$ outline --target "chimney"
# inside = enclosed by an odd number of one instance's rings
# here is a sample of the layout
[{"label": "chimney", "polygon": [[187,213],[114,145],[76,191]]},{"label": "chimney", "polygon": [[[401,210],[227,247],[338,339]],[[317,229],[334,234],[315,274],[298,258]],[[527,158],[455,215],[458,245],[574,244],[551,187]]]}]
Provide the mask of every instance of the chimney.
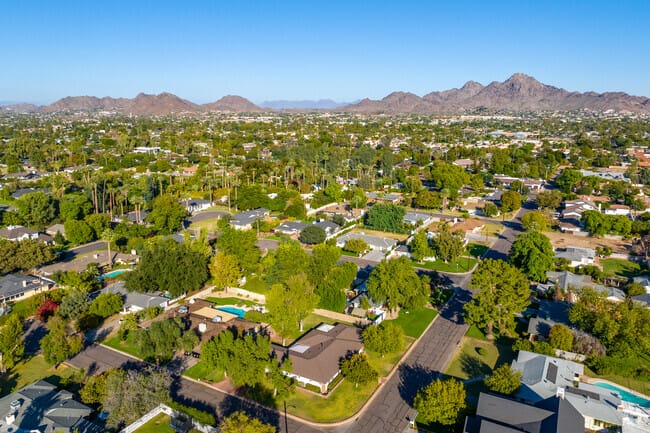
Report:
[{"label": "chimney", "polygon": [[22,287],[25,288],[26,288],[28,283],[27,280],[22,280]]},{"label": "chimney", "polygon": [[564,399],[565,397],[565,389],[562,387],[558,387],[556,391],[556,397],[561,398],[559,399]]}]

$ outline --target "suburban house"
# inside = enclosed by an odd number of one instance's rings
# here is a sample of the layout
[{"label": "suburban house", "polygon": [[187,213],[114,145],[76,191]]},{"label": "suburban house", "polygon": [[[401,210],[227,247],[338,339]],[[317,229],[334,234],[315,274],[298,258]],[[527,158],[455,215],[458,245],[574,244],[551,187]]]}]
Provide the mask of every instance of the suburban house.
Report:
[{"label": "suburban house", "polygon": [[0,237],[12,241],[20,241],[28,239],[39,239],[39,232],[35,230],[21,226],[17,225],[11,225],[4,228],[0,230]]},{"label": "suburban house", "polygon": [[169,305],[170,299],[160,296],[146,293],[132,292],[126,290],[124,282],[118,282],[108,286],[100,291],[100,293],[115,293],[121,295],[124,303],[121,314],[136,313],[150,307],[159,307],[164,309]]},{"label": "suburban house", "polygon": [[238,315],[232,312],[226,311],[227,307],[214,307],[211,302],[201,299],[191,299],[187,305],[185,311],[181,313],[180,309],[175,310],[188,321],[191,328],[196,330],[202,342],[208,341],[222,332],[227,329],[234,329],[243,334],[254,332],[259,332],[260,328],[259,324],[247,321]]},{"label": "suburban house", "polygon": [[253,228],[253,225],[256,221],[261,220],[270,215],[270,210],[263,208],[259,208],[257,209],[251,210],[238,213],[234,215],[231,221],[232,227],[239,230],[249,230]]},{"label": "suburban house", "polygon": [[515,433],[519,432],[534,433],[584,433],[585,428],[584,418],[570,403],[563,399],[554,396],[535,405],[531,405],[504,397],[480,392],[475,416],[468,416],[465,422],[463,433]]},{"label": "suburban house", "polygon": [[330,239],[340,231],[341,227],[337,224],[333,222],[325,220],[321,220],[316,222],[313,224],[321,228],[325,231],[326,235],[326,239]]},{"label": "suburban house", "polygon": [[287,357],[292,363],[292,372],[285,372],[286,375],[293,378],[303,386],[310,385],[317,387],[321,393],[326,394],[329,386],[340,373],[340,360],[351,354],[364,351],[361,336],[361,330],[357,327],[340,324],[332,325],[322,324],[307,333],[287,348],[276,344],[272,344],[274,355],[279,363]]},{"label": "suburban house", "polygon": [[41,192],[46,194],[50,193],[48,188],[20,188],[13,192],[11,195],[14,199],[17,199],[27,194],[29,194],[37,192]]},{"label": "suburban house", "polygon": [[65,237],[65,228],[63,224],[58,223],[46,228],[45,233],[49,235],[54,237],[58,233]]},{"label": "suburban house", "polygon": [[471,169],[474,165],[474,160],[470,159],[458,159],[452,162],[452,164],[461,167],[466,170],[467,170]]},{"label": "suburban house", "polygon": [[557,249],[556,251],[555,258],[569,260],[569,267],[576,267],[588,265],[593,265],[596,257],[596,253],[594,249],[586,248],[570,247],[562,249]]},{"label": "suburban house", "polygon": [[[605,294],[608,300],[614,302],[621,302],[625,300],[625,293],[621,290],[614,287],[597,284],[593,282],[591,276],[585,275],[575,274],[569,271],[564,271],[558,272],[550,270],[547,274],[547,284],[538,284],[538,289],[545,291],[553,290],[556,286],[566,292],[577,289],[588,287],[592,288],[600,292]],[[575,302],[575,295],[570,293],[569,300]]]},{"label": "suburban house", "polygon": [[550,331],[556,323],[556,322],[539,317],[533,317],[529,320],[527,332],[529,336],[529,341],[545,341],[548,339]]},{"label": "suburban house", "polygon": [[351,239],[361,239],[365,241],[372,250],[387,251],[392,250],[397,244],[397,240],[393,239],[375,236],[367,235],[362,232],[360,233],[348,233],[341,236],[337,239],[336,245],[340,247],[344,247],[347,241]]},{"label": "suburban house", "polygon": [[577,200],[566,201],[564,204],[564,208],[561,213],[561,219],[567,220],[580,221],[583,213],[589,210],[599,210],[599,206],[598,206],[593,202],[589,200],[585,199],[575,199]]},{"label": "suburban house", "polygon": [[273,232],[277,234],[283,234],[289,236],[298,236],[302,230],[310,224],[303,223],[299,221],[285,221],[273,229]]},{"label": "suburban house", "polygon": [[54,287],[55,283],[49,279],[33,276],[21,274],[8,274],[0,278],[0,303],[4,303],[10,301],[18,301],[32,296],[43,291],[47,291]]},{"label": "suburban house", "polygon": [[98,433],[104,431],[103,428],[85,419],[93,412],[91,408],[75,400],[70,392],[63,390],[57,392],[57,387],[43,380],[39,380],[19,390],[9,394],[0,399],[0,414],[2,422],[1,432],[35,432],[46,433],[55,432],[70,433],[74,432],[85,433]]},{"label": "suburban house", "polygon": [[400,202],[401,196],[397,194],[390,193],[386,194],[374,192],[366,192],[365,194],[367,199],[371,201],[378,202],[397,204]]},{"label": "suburban house", "polygon": [[516,181],[520,181],[523,185],[531,190],[538,190],[544,185],[544,181],[542,180],[523,178],[518,178],[505,175],[501,174],[495,174],[494,179],[496,183],[509,187]]},{"label": "suburban house", "polygon": [[430,214],[419,212],[407,211],[403,218],[403,223],[408,224],[414,226],[426,226],[433,222],[433,218]]},{"label": "suburban house", "polygon": [[512,364],[512,370],[521,372],[521,386],[515,395],[518,398],[535,405],[552,397],[558,397],[570,403],[573,407],[584,419],[584,429],[595,431],[605,431],[612,426],[622,426],[625,410],[632,411],[637,410],[630,404],[624,404],[617,392],[579,381],[584,372],[584,366],[576,362],[525,351],[519,351],[518,357]]},{"label": "suburban house", "polygon": [[608,207],[609,208],[604,209],[603,213],[607,215],[624,216],[629,216],[632,214],[630,206],[619,204],[613,204]]},{"label": "suburban house", "polygon": [[181,203],[190,214],[193,214],[207,209],[213,206],[213,203],[208,200],[202,199],[191,199],[187,200],[182,200]]},{"label": "suburban house", "polygon": [[112,260],[109,262],[108,252],[100,250],[90,254],[74,258],[73,260],[58,262],[44,266],[38,269],[39,274],[46,276],[50,276],[59,271],[65,272],[70,271],[82,272],[92,263],[97,264],[100,269],[109,266],[110,263],[115,264],[120,264],[133,265],[139,262],[139,256],[131,254],[127,254],[111,251]]}]

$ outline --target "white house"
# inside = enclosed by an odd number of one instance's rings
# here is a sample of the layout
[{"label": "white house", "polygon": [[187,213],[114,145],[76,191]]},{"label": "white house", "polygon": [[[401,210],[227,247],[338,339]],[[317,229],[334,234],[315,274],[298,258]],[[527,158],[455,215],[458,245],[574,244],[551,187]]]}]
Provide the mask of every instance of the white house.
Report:
[{"label": "white house", "polygon": [[575,267],[589,265],[593,265],[596,255],[595,249],[585,248],[572,247],[568,247],[564,249],[557,249],[556,252],[555,257],[569,260],[571,267]]}]

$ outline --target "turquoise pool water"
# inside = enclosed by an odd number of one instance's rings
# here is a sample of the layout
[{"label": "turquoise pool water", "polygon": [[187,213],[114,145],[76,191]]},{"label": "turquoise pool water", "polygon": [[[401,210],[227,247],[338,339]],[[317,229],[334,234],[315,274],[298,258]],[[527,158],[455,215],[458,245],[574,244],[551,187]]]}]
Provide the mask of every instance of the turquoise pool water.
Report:
[{"label": "turquoise pool water", "polygon": [[111,271],[100,276],[100,280],[102,280],[108,278],[114,278],[119,275],[130,271],[130,269],[120,269],[112,271]]},{"label": "turquoise pool water", "polygon": [[220,307],[216,308],[218,310],[230,313],[236,315],[240,318],[244,318],[246,311],[242,309],[233,307],[225,306],[224,307]]},{"label": "turquoise pool water", "polygon": [[620,395],[622,400],[631,403],[637,404],[643,407],[650,407],[650,400],[640,397],[632,393],[618,387],[605,382],[595,382],[594,385],[602,388],[610,390],[615,391]]}]

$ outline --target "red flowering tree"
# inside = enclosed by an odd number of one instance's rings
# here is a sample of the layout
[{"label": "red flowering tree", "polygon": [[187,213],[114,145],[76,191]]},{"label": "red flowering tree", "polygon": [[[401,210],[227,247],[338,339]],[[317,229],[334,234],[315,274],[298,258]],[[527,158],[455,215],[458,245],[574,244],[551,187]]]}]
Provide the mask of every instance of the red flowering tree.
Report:
[{"label": "red flowering tree", "polygon": [[43,322],[47,321],[48,318],[54,315],[55,312],[59,305],[51,300],[44,300],[37,309],[35,314],[37,319]]}]

